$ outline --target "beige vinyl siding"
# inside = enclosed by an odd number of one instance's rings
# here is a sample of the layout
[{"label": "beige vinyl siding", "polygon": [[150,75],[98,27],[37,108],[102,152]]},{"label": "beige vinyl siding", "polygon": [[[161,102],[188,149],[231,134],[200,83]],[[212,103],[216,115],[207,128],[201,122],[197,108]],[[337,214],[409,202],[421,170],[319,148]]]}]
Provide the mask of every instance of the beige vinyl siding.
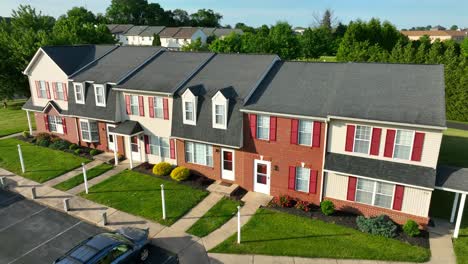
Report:
[{"label": "beige vinyl siding", "polygon": [[348,177],[346,176],[333,173],[329,172],[326,172],[324,191],[324,197],[328,197],[341,200],[346,200],[347,196]]},{"label": "beige vinyl siding", "polygon": [[[330,121],[329,128],[327,151],[335,153],[357,156],[376,159],[385,160],[402,163],[422,166],[436,168],[442,137],[442,131],[399,126],[390,126],[382,124],[357,122],[350,122],[342,120],[335,120]],[[387,129],[403,129],[413,131],[421,132],[425,133],[425,136],[421,161],[400,160],[384,157],[384,152]],[[345,148],[347,128],[347,124],[375,126],[376,127],[382,128],[382,132],[380,141],[379,156],[374,156],[363,154],[350,152],[346,152]]]},{"label": "beige vinyl siding", "polygon": [[409,214],[425,217],[429,216],[428,215],[431,198],[432,192],[428,190],[419,189],[411,187],[405,187],[402,208],[402,212]]}]

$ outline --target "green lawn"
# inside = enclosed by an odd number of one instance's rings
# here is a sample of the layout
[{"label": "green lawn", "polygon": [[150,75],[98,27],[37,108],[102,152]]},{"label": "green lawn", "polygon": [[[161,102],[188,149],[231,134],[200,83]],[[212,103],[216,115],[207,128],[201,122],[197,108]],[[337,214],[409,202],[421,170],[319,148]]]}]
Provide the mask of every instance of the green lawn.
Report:
[{"label": "green lawn", "polygon": [[[171,225],[207,196],[208,192],[170,181],[132,171],[126,170],[96,185],[89,189],[89,194],[81,193],[80,195],[88,199],[132,214],[141,216],[150,220],[153,220],[165,225]],[[163,221],[162,217],[160,184],[164,184],[165,188],[166,211],[167,219]]]},{"label": "green lawn", "polygon": [[[25,104],[26,100],[16,100],[14,101],[7,101],[8,105],[7,109],[3,109],[3,101],[0,107],[0,137],[24,131],[29,129],[28,126],[26,112],[20,108]],[[33,122],[33,126],[35,128],[34,117],[31,113],[31,121]]]},{"label": "green lawn", "polygon": [[187,232],[194,235],[199,237],[203,237],[214,231],[225,223],[235,215],[237,211],[237,206],[242,204],[238,201],[237,201],[224,197],[218,202],[212,208],[195,223]]},{"label": "green lawn", "polygon": [[237,233],[210,251],[218,253],[253,254],[259,254],[285,256],[295,256],[317,258],[360,259],[397,261],[424,262],[430,259],[430,250],[414,246],[392,239],[366,234],[356,230],[338,225],[316,220],[261,208],[241,230],[241,244],[236,244]]},{"label": "green lawn", "polygon": [[[82,173],[80,174],[60,183],[54,186],[54,188],[64,191],[70,190],[71,189],[79,185],[84,183],[84,178]],[[88,170],[87,171],[87,179],[90,180],[112,169],[113,167],[112,165],[105,163],[104,163]]]},{"label": "green lawn", "polygon": [[[2,139],[0,142],[0,167],[40,183],[47,181],[63,174],[80,166],[83,162],[87,163],[89,160],[69,153],[42,147],[27,143],[23,141],[15,139]],[[22,173],[17,148],[18,143],[22,146],[22,150],[26,171],[23,175]]]}]

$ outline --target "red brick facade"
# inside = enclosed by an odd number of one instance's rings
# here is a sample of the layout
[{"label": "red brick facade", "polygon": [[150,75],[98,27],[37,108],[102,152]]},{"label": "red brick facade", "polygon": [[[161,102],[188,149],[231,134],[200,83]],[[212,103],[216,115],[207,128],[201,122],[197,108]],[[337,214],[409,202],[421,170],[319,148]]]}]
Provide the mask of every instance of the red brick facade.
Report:
[{"label": "red brick facade", "polygon": [[44,116],[46,115],[60,116],[60,114],[54,108],[50,107],[49,108],[46,114],[38,112],[34,112],[34,116],[36,123],[36,131],[39,133],[50,133],[70,142],[77,144],[78,144],[79,140],[79,136],[76,125],[76,119],[71,117],[65,117],[66,124],[67,128],[67,133],[65,134],[56,133],[52,132],[49,132],[44,120]]}]

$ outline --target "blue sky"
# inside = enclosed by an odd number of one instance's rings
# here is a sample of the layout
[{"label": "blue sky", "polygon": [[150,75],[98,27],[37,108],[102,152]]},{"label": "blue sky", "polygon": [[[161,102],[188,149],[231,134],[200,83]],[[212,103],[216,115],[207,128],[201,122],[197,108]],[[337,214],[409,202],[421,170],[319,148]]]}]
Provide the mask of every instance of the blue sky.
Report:
[{"label": "blue sky", "polygon": [[[233,25],[238,22],[243,22],[250,25],[257,26],[264,24],[273,24],[279,20],[287,21],[295,26],[307,26],[314,22],[313,16],[322,12],[327,8],[331,8],[340,22],[346,22],[360,18],[366,20],[372,17],[377,17],[391,22],[399,28],[405,28],[413,26],[440,25],[449,26],[456,24],[462,27],[468,27],[468,1],[460,0],[337,0],[239,0],[232,1],[220,0],[162,0],[157,2],[165,9],[181,8],[191,12],[201,8],[210,8],[224,15],[222,23]],[[1,0],[0,5],[0,16],[9,16],[12,10],[20,4],[29,4],[49,15],[57,16],[74,6],[84,6],[96,13],[104,13],[111,0],[31,0],[27,1],[13,0]],[[152,3],[157,1],[148,0]]]}]

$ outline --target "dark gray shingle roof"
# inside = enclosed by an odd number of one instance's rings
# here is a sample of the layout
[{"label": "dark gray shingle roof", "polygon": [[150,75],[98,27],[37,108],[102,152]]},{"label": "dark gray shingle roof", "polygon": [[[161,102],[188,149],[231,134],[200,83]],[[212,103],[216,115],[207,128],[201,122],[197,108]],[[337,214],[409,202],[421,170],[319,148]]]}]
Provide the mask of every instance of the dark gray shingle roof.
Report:
[{"label": "dark gray shingle roof", "polygon": [[116,91],[112,90],[111,85],[106,85],[106,107],[96,106],[94,88],[93,84],[89,83],[84,83],[85,93],[85,104],[77,104],[75,98],[75,94],[73,91],[73,83],[69,81],[69,90],[68,97],[69,95],[68,106],[68,114],[73,116],[110,121],[116,121],[116,113],[117,109],[116,105],[117,101]]},{"label": "dark gray shingle roof", "polygon": [[174,33],[173,38],[180,39],[188,39],[192,38],[192,37],[199,29],[195,27],[181,27],[179,31],[175,34]]},{"label": "dark gray shingle roof", "polygon": [[131,28],[123,35],[128,36],[137,36],[141,33],[146,29],[149,27],[147,26],[135,26]]},{"label": "dark gray shingle roof", "polygon": [[119,24],[111,30],[111,33],[114,34],[124,34],[133,27],[135,26],[131,24]]},{"label": "dark gray shingle roof", "polygon": [[170,38],[174,36],[181,28],[179,27],[165,27],[159,34],[161,38]]},{"label": "dark gray shingle roof", "polygon": [[[241,147],[242,143],[243,114],[239,111],[243,104],[244,100],[261,80],[261,78],[277,58],[275,55],[257,55],[235,54],[216,54],[178,93],[179,96],[174,96],[174,107],[172,123],[172,136],[230,146]],[[227,88],[232,89],[231,94],[236,94],[229,99],[229,108],[227,118],[227,129],[214,129],[212,126],[212,108],[211,99],[218,91]],[[198,96],[197,125],[195,126],[183,124],[182,113],[182,100],[180,96],[188,88],[195,91]]]},{"label": "dark gray shingle roof", "polygon": [[33,105],[32,97],[31,99],[30,97],[22,107],[23,110],[40,111],[44,110],[43,109],[43,107],[39,106],[37,106]]},{"label": "dark gray shingle roof", "polygon": [[439,165],[437,169],[436,186],[437,187],[463,191],[468,193],[468,168],[462,168],[454,167]]},{"label": "dark gray shingle roof", "polygon": [[183,52],[163,51],[151,61],[120,84],[118,86],[119,88],[166,93],[173,93],[175,89],[193,73],[198,68],[206,62],[215,53],[189,52]]},{"label": "dark gray shingle roof", "polygon": [[166,27],[162,26],[150,26],[145,29],[145,30],[140,33],[140,36],[148,36],[152,37],[154,34],[158,34]]},{"label": "dark gray shingle roof", "polygon": [[143,129],[139,122],[135,121],[127,120],[125,121],[114,128],[109,128],[109,130],[110,132],[122,135],[129,135],[129,136],[137,134],[144,131],[143,130]]},{"label": "dark gray shingle roof", "polygon": [[436,171],[432,168],[412,165],[388,161],[359,157],[348,155],[333,153],[327,153],[325,159],[325,169],[345,174],[350,174],[394,182],[430,188],[434,188],[436,176]]},{"label": "dark gray shingle roof", "polygon": [[322,117],[329,115],[376,120],[445,127],[445,101],[443,65],[380,64],[376,63],[320,63],[298,62],[280,62],[266,78],[244,109],[290,114],[295,114]]}]

